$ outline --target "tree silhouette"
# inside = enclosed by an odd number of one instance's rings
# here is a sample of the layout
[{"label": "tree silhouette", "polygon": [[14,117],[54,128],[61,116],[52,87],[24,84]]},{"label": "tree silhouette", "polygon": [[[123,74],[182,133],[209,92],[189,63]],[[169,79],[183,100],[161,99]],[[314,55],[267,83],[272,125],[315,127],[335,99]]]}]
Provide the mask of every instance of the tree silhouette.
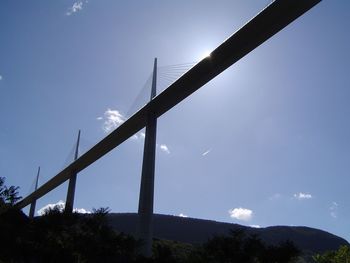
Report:
[{"label": "tree silhouette", "polygon": [[277,246],[267,246],[255,235],[247,237],[243,230],[236,230],[231,232],[229,236],[216,236],[211,239],[190,256],[190,262],[198,262],[225,263],[229,262],[236,263],[290,263],[296,261],[299,254],[299,251],[292,243],[288,241]]},{"label": "tree silhouette", "polygon": [[21,198],[18,193],[18,191],[19,187],[12,186],[8,187],[5,184],[5,179],[4,177],[0,177],[0,213],[4,211],[9,207],[14,205],[17,201],[21,199]]},{"label": "tree silhouette", "polygon": [[350,263],[350,247],[345,245],[343,246],[339,246],[341,247],[337,250],[333,251],[328,251],[323,254],[318,254],[313,257],[314,261],[318,263]]},{"label": "tree silhouette", "polygon": [[[20,210],[12,206],[18,199],[18,187],[8,187],[4,186],[5,179],[0,176],[0,199],[2,210],[0,214],[0,262],[127,262],[143,262],[156,263],[161,262],[168,263],[185,262],[194,263],[201,262],[218,263],[222,262],[241,263],[291,263],[298,256],[299,251],[290,241],[274,246],[264,244],[258,236],[247,236],[243,230],[236,230],[225,236],[215,236],[202,245],[195,246],[166,240],[155,240],[153,248],[153,258],[142,258],[138,253],[141,242],[131,236],[115,232],[109,224],[107,215],[110,209],[106,208],[94,209],[92,214],[64,213],[61,208],[57,206],[49,210],[42,216],[30,219]],[[344,263],[350,253],[349,247],[344,247],[338,251],[325,256],[320,255],[318,263]],[[339,261],[323,261],[323,257],[328,260],[329,255]]]}]

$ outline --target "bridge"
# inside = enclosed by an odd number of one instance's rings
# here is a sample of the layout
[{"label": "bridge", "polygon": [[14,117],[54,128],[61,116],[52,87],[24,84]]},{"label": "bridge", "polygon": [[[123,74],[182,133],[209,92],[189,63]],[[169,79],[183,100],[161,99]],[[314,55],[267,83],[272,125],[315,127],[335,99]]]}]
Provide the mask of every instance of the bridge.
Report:
[{"label": "bridge", "polygon": [[157,71],[157,59],[154,63],[151,100],[127,120],[89,150],[76,159],[64,169],[43,185],[17,203],[16,206],[21,209],[29,205],[35,206],[35,201],[66,181],[70,180],[68,189],[66,211],[71,212],[73,207],[75,182],[77,174],[118,146],[146,126],[146,133],[139,203],[139,213],[140,221],[139,228],[140,238],[145,241],[142,253],[146,256],[151,256],[154,182],[155,144],[157,118],[175,106],[236,62],[270,38],[321,1],[322,0],[275,0],[219,46],[207,57],[200,61],[162,92],[157,95],[155,94]]}]

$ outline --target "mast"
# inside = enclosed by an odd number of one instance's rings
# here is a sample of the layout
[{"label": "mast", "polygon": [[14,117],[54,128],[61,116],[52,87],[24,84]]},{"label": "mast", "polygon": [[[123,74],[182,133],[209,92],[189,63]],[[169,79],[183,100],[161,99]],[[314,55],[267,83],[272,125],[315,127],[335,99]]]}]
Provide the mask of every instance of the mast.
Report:
[{"label": "mast", "polygon": [[[154,182],[155,164],[156,142],[157,116],[150,110],[147,114],[147,122],[145,131],[145,135],[143,159],[141,180],[138,211],[139,223],[139,238],[144,242],[140,252],[143,256],[150,257],[152,254],[153,223],[153,214],[154,192]],[[155,58],[154,63],[151,94],[150,99],[151,101],[156,95],[157,64],[157,58]]]},{"label": "mast", "polygon": [[[36,198],[31,204],[30,208],[29,217],[29,218],[33,219],[31,218],[34,218],[35,212],[36,202]],[[34,193],[37,190],[38,186],[39,177],[40,173],[40,167],[39,165],[38,170],[36,178]]]},{"label": "mast", "polygon": [[[75,193],[76,181],[77,173],[73,173],[70,178],[69,181],[68,189],[67,194],[65,207],[65,211],[64,212],[69,214],[73,212],[74,199]],[[74,159],[74,161],[78,159],[79,150],[80,136],[81,132],[79,129],[78,135],[75,152]]]}]

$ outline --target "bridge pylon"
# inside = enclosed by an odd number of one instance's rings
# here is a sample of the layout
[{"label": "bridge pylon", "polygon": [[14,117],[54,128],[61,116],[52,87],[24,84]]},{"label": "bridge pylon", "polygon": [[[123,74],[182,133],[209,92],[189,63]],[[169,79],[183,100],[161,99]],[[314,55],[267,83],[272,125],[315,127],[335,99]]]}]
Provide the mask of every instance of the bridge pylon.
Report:
[{"label": "bridge pylon", "polygon": [[[157,117],[152,110],[151,107],[147,114],[147,121],[145,131],[145,136],[143,158],[141,180],[139,199],[138,216],[139,221],[138,230],[138,237],[142,240],[143,244],[140,251],[143,256],[148,257],[152,255],[153,224],[153,215],[154,193],[154,182],[155,166],[156,144]],[[155,58],[154,63],[152,82],[151,94],[150,101],[156,96],[157,68],[157,58]]]},{"label": "bridge pylon", "polygon": [[[36,203],[36,199],[33,199],[35,200],[31,203],[30,208],[29,214],[29,218],[34,218],[35,212]],[[37,190],[38,186],[39,177],[40,173],[40,167],[39,165],[37,174],[36,179],[34,193]]]},{"label": "bridge pylon", "polygon": [[[67,191],[67,195],[66,199],[65,208],[64,212],[67,214],[71,214],[73,212],[74,200],[76,184],[76,181],[77,173],[73,172],[69,180],[68,190]],[[79,148],[80,138],[81,131],[79,129],[78,136],[75,150],[74,161],[78,159],[79,152]]]}]

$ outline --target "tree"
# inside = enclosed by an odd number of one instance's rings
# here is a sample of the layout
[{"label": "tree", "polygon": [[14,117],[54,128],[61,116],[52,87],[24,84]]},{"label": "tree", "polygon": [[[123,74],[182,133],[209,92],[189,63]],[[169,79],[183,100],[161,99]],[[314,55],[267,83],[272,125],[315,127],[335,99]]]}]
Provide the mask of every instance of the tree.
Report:
[{"label": "tree", "polygon": [[5,184],[5,179],[4,177],[0,177],[0,213],[6,210],[9,206],[13,206],[17,201],[21,199],[18,192],[19,187],[12,186],[8,187]]},{"label": "tree", "polygon": [[276,246],[266,246],[261,239],[253,235],[247,236],[243,230],[231,231],[230,236],[216,236],[211,239],[196,251],[190,255],[189,262],[201,262],[224,263],[229,262],[236,263],[288,263],[295,262],[300,252],[291,242],[287,241]]},{"label": "tree", "polygon": [[313,257],[314,260],[318,263],[350,263],[350,246],[344,245],[337,250],[333,251],[328,251],[323,254],[318,254]]}]

